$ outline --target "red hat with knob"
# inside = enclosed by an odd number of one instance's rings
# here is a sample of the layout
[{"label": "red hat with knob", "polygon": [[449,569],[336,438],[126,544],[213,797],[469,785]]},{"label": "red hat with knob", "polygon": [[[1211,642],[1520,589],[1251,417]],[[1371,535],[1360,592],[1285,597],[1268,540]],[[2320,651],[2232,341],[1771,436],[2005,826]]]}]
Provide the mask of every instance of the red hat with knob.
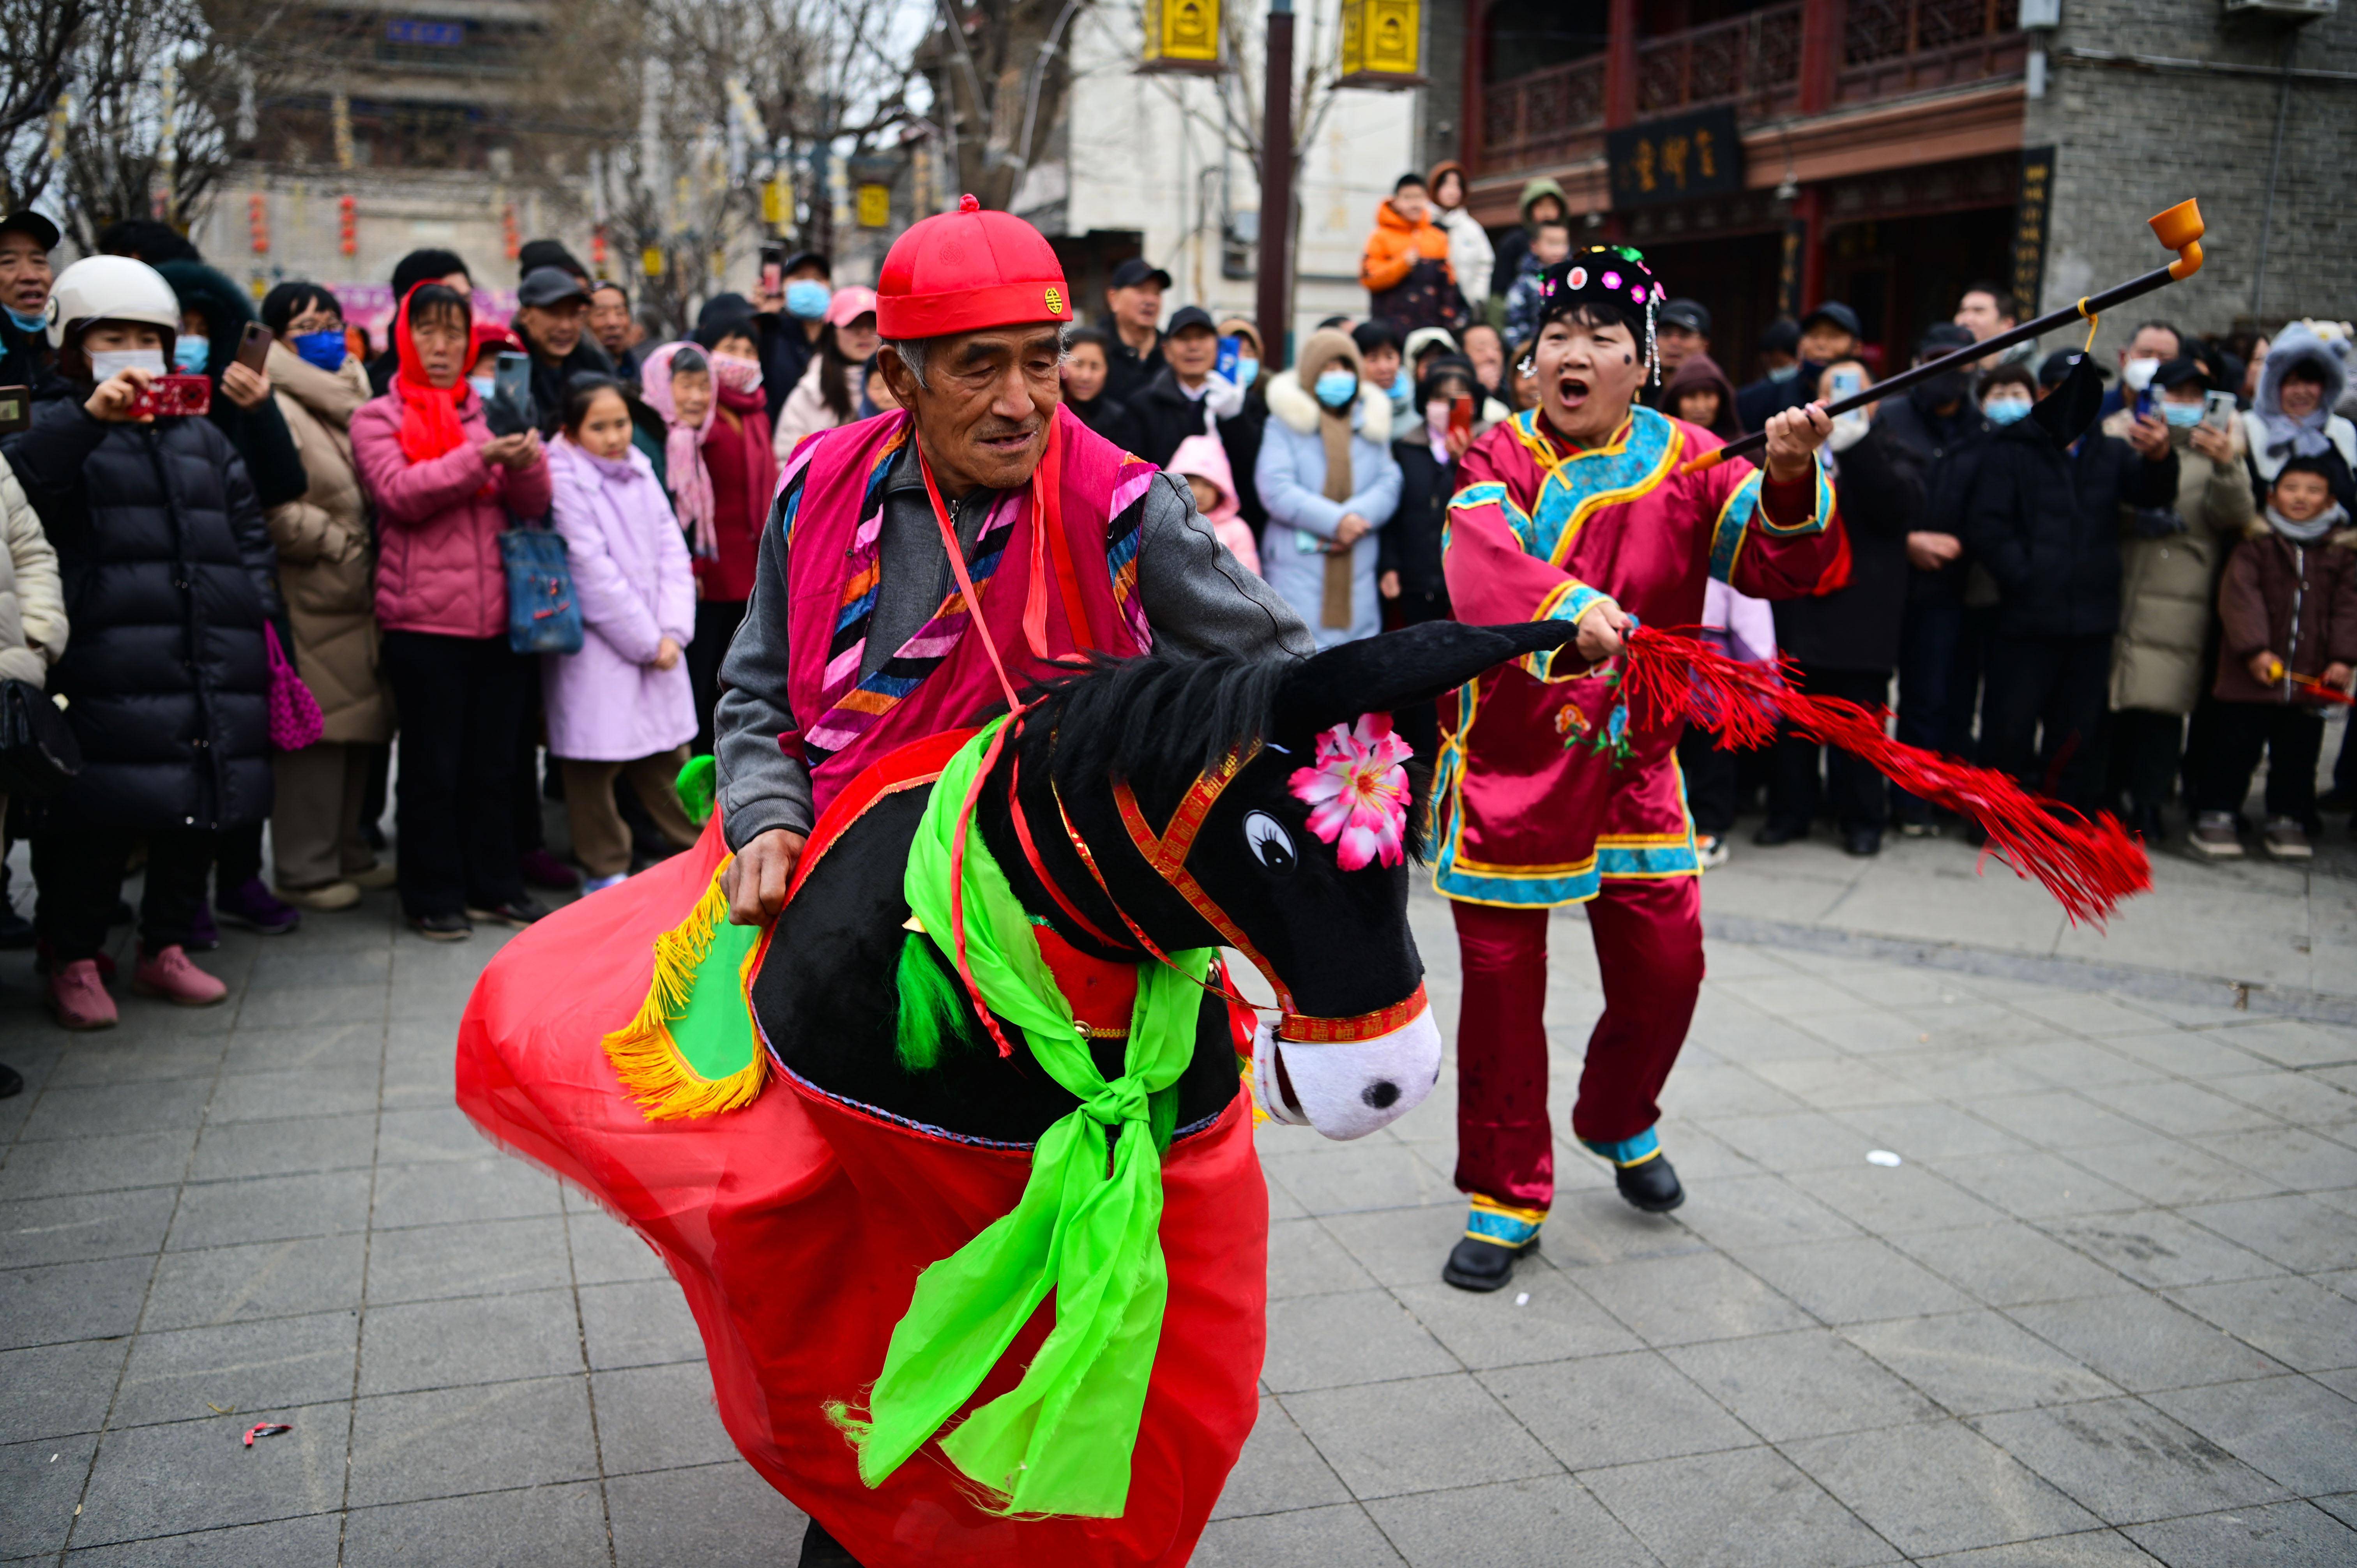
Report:
[{"label": "red hat with knob", "polygon": [[975,197],[966,194],[955,212],[938,214],[914,224],[896,240],[884,261],[877,289],[877,330],[886,339],[917,339],[991,328],[1074,320],[1070,295],[1061,265],[1048,240],[1032,225],[1011,213],[983,209]]}]

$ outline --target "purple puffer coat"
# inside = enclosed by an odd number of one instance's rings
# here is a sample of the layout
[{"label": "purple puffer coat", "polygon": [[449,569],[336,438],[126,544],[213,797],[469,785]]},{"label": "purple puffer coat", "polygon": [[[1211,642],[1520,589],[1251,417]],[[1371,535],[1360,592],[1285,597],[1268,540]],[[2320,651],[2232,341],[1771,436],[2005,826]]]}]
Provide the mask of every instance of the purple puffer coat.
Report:
[{"label": "purple puffer coat", "polygon": [[552,756],[582,760],[628,761],[669,751],[691,740],[698,726],[684,659],[662,671],[652,664],[664,636],[684,649],[694,631],[695,601],[691,559],[662,485],[645,456],[632,448],[620,459],[601,459],[561,437],[551,446],[554,522],[567,545],[570,572],[585,624],[584,646],[576,655],[547,655],[542,660],[548,744]]}]

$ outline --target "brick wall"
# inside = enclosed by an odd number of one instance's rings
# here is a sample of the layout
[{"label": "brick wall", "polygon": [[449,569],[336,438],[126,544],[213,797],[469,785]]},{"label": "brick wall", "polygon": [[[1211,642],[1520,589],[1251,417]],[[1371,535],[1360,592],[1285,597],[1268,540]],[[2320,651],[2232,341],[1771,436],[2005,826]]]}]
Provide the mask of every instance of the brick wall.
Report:
[{"label": "brick wall", "polygon": [[[2146,270],[2164,260],[2144,220],[2186,196],[2199,197],[2209,231],[2201,274],[2105,317],[2096,345],[2108,359],[2137,319],[2163,316],[2196,331],[2222,330],[2250,313],[2269,163],[2283,89],[2280,79],[2158,72],[2072,59],[2061,51],[2072,47],[2274,67],[2281,63],[2284,30],[2279,23],[2222,22],[2220,0],[2064,0],[2046,97],[2027,105],[2023,145],[2058,149],[2042,295],[2047,308]],[[2357,82],[2293,82],[2258,315],[2266,322],[2304,315],[2357,317]],[[2357,72],[2357,7],[2344,4],[2337,16],[2298,28],[2295,67]]]}]

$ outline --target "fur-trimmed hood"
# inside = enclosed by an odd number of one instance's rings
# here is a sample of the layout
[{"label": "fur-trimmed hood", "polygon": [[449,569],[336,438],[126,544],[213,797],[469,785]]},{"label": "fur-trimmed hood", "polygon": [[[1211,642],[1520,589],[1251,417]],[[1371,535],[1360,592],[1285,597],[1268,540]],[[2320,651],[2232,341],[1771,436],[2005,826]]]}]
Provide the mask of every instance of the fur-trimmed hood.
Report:
[{"label": "fur-trimmed hood", "polygon": [[[1296,371],[1290,368],[1273,376],[1267,383],[1266,399],[1271,413],[1295,432],[1307,435],[1318,430],[1320,411],[1313,393],[1301,386]],[[1361,379],[1353,412],[1353,429],[1361,437],[1386,446],[1392,438],[1392,413],[1389,400],[1380,388]]]}]

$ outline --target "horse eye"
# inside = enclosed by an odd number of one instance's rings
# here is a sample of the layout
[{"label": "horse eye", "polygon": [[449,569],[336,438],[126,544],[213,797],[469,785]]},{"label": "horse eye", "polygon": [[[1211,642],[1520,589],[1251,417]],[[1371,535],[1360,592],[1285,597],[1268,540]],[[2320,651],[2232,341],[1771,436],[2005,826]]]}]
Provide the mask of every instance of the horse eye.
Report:
[{"label": "horse eye", "polygon": [[1256,811],[1248,814],[1243,824],[1244,833],[1252,852],[1264,866],[1275,873],[1288,874],[1295,869],[1298,860],[1292,840],[1284,826],[1268,814]]}]

